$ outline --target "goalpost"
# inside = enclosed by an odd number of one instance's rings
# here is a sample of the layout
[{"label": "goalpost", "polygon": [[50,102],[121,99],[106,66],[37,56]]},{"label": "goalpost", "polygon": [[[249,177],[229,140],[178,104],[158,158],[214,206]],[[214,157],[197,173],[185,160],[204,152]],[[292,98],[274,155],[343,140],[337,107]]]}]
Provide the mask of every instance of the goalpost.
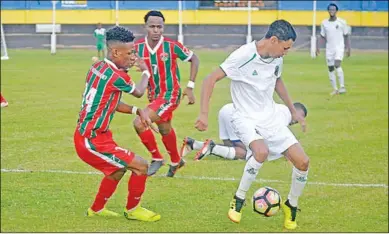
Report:
[{"label": "goalpost", "polygon": [[316,36],[316,0],[314,0],[313,3],[313,14],[312,29],[311,44],[311,48],[310,53],[312,58],[315,58],[316,56],[316,46],[317,48],[316,41],[317,43]]},{"label": "goalpost", "polygon": [[52,1],[52,26],[51,43],[51,54],[56,54],[56,7],[57,1]]},{"label": "goalpost", "polygon": [[118,26],[119,26],[119,1],[117,0],[115,2],[115,25]]},{"label": "goalpost", "polygon": [[251,5],[251,1],[248,1],[248,6],[247,8],[248,12],[248,16],[247,31],[246,40],[246,44],[250,43],[252,41],[251,24],[251,10],[252,12]]},{"label": "goalpost", "polygon": [[7,60],[9,59],[7,47],[5,39],[3,27],[2,22],[1,25],[1,51],[2,55],[1,56],[1,60]]},{"label": "goalpost", "polygon": [[179,24],[178,41],[179,42],[182,44],[184,44],[184,39],[183,30],[182,25],[183,27],[182,10],[183,12],[182,0],[179,0],[178,3],[178,20]]}]

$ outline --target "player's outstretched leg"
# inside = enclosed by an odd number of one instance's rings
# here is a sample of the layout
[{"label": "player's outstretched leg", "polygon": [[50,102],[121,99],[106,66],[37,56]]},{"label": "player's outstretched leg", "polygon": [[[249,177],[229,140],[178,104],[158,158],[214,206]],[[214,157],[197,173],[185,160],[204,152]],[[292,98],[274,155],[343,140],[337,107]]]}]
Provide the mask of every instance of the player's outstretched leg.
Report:
[{"label": "player's outstretched leg", "polygon": [[281,204],[281,206],[284,212],[284,228],[294,230],[297,226],[297,222],[296,220],[298,208],[298,200],[302,193],[307,181],[308,170],[309,166],[309,157],[305,153],[302,147],[298,142],[287,149],[285,154],[287,158],[291,160],[294,164],[292,172],[291,188],[286,201]]}]

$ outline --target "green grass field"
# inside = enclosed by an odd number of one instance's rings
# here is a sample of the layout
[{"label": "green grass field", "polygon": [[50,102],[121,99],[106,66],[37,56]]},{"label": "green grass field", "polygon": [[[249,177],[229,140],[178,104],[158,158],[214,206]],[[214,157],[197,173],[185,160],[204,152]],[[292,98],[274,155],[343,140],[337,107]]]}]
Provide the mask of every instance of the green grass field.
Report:
[{"label": "green grass field", "polygon": [[[199,162],[193,162],[194,152],[187,156],[187,165],[173,178],[164,177],[169,167],[165,165],[156,176],[149,179],[143,201],[143,205],[162,214],[162,219],[155,223],[145,223],[118,218],[87,218],[84,213],[93,200],[102,176],[79,159],[74,150],[73,135],[84,87],[85,75],[95,52],[86,50],[60,50],[54,57],[46,50],[10,50],[10,60],[1,62],[1,91],[9,102],[9,107],[1,109],[1,232],[283,232],[283,216],[282,212],[271,218],[262,217],[252,211],[250,200],[244,209],[242,222],[238,225],[231,222],[227,217],[229,203],[238,185],[245,163],[241,161],[228,161],[211,157]],[[388,232],[388,53],[355,53],[344,61],[343,66],[348,94],[329,99],[330,87],[324,57],[312,60],[306,52],[291,52],[285,59],[283,78],[293,99],[304,103],[308,108],[308,130],[304,135],[298,126],[292,127],[311,159],[308,183],[299,204],[302,211],[298,214],[298,232]],[[227,79],[217,83],[211,102],[209,130],[203,134],[193,128],[199,109],[201,80],[225,59],[227,52],[201,50],[196,52],[202,60],[196,87],[197,103],[189,107],[184,101],[176,112],[173,123],[180,141],[187,135],[199,139],[218,138],[217,113],[221,106],[230,102],[229,83]],[[283,197],[287,196],[290,186],[291,165],[285,159],[264,164],[248,195],[263,185],[278,189]],[[151,159],[132,128],[133,116],[117,114],[111,125],[116,141],[122,146]],[[127,194],[128,173],[107,206],[114,211],[122,212]],[[143,107],[147,104],[145,98],[139,100],[126,95],[123,101]],[[180,64],[183,86],[188,82],[189,64]],[[4,171],[5,169],[32,170],[28,173]],[[161,151],[167,155],[159,136],[158,140]],[[139,74],[133,73],[134,80],[139,80]],[[94,172],[73,174],[64,172]]]}]

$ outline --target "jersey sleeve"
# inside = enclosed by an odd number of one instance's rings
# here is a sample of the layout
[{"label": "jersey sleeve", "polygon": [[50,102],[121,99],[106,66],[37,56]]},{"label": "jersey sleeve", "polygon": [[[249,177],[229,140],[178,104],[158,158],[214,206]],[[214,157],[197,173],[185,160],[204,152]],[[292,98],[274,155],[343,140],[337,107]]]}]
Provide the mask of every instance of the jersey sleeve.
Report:
[{"label": "jersey sleeve", "polygon": [[132,94],[131,93],[135,91],[135,83],[134,83],[129,75],[123,72],[114,80],[113,85],[117,90]]},{"label": "jersey sleeve", "polygon": [[346,21],[344,20],[343,19],[342,25],[343,35],[345,36],[349,34],[350,32],[349,33],[349,28]]},{"label": "jersey sleeve", "polygon": [[325,29],[324,24],[324,22],[322,22],[321,25],[321,29],[320,34],[322,37],[326,37]]},{"label": "jersey sleeve", "polygon": [[277,79],[280,78],[281,78],[283,70],[283,58],[280,58],[280,62],[279,63],[276,67],[275,72],[275,76],[276,74]]},{"label": "jersey sleeve", "polygon": [[179,59],[185,62],[189,61],[192,57],[193,55],[193,51],[190,50],[179,42],[175,42],[174,48],[174,52]]},{"label": "jersey sleeve", "polygon": [[223,70],[227,77],[233,80],[241,80],[242,76],[241,75],[240,67],[245,64],[245,60],[247,60],[244,55],[240,49],[237,49],[229,55],[226,59],[219,67]]}]

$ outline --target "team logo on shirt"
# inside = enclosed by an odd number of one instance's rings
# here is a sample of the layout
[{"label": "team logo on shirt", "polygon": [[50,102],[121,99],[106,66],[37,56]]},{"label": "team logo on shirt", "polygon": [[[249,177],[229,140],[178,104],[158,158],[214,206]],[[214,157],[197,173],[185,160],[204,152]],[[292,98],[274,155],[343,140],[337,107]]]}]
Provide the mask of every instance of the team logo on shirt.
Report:
[{"label": "team logo on shirt", "polygon": [[277,76],[279,75],[279,67],[278,64],[275,68],[275,70],[274,75]]},{"label": "team logo on shirt", "polygon": [[169,56],[169,54],[165,52],[160,55],[160,59],[165,62],[166,61],[168,60]]},{"label": "team logo on shirt", "polygon": [[340,28],[339,27],[339,25],[336,25],[336,29]]}]

